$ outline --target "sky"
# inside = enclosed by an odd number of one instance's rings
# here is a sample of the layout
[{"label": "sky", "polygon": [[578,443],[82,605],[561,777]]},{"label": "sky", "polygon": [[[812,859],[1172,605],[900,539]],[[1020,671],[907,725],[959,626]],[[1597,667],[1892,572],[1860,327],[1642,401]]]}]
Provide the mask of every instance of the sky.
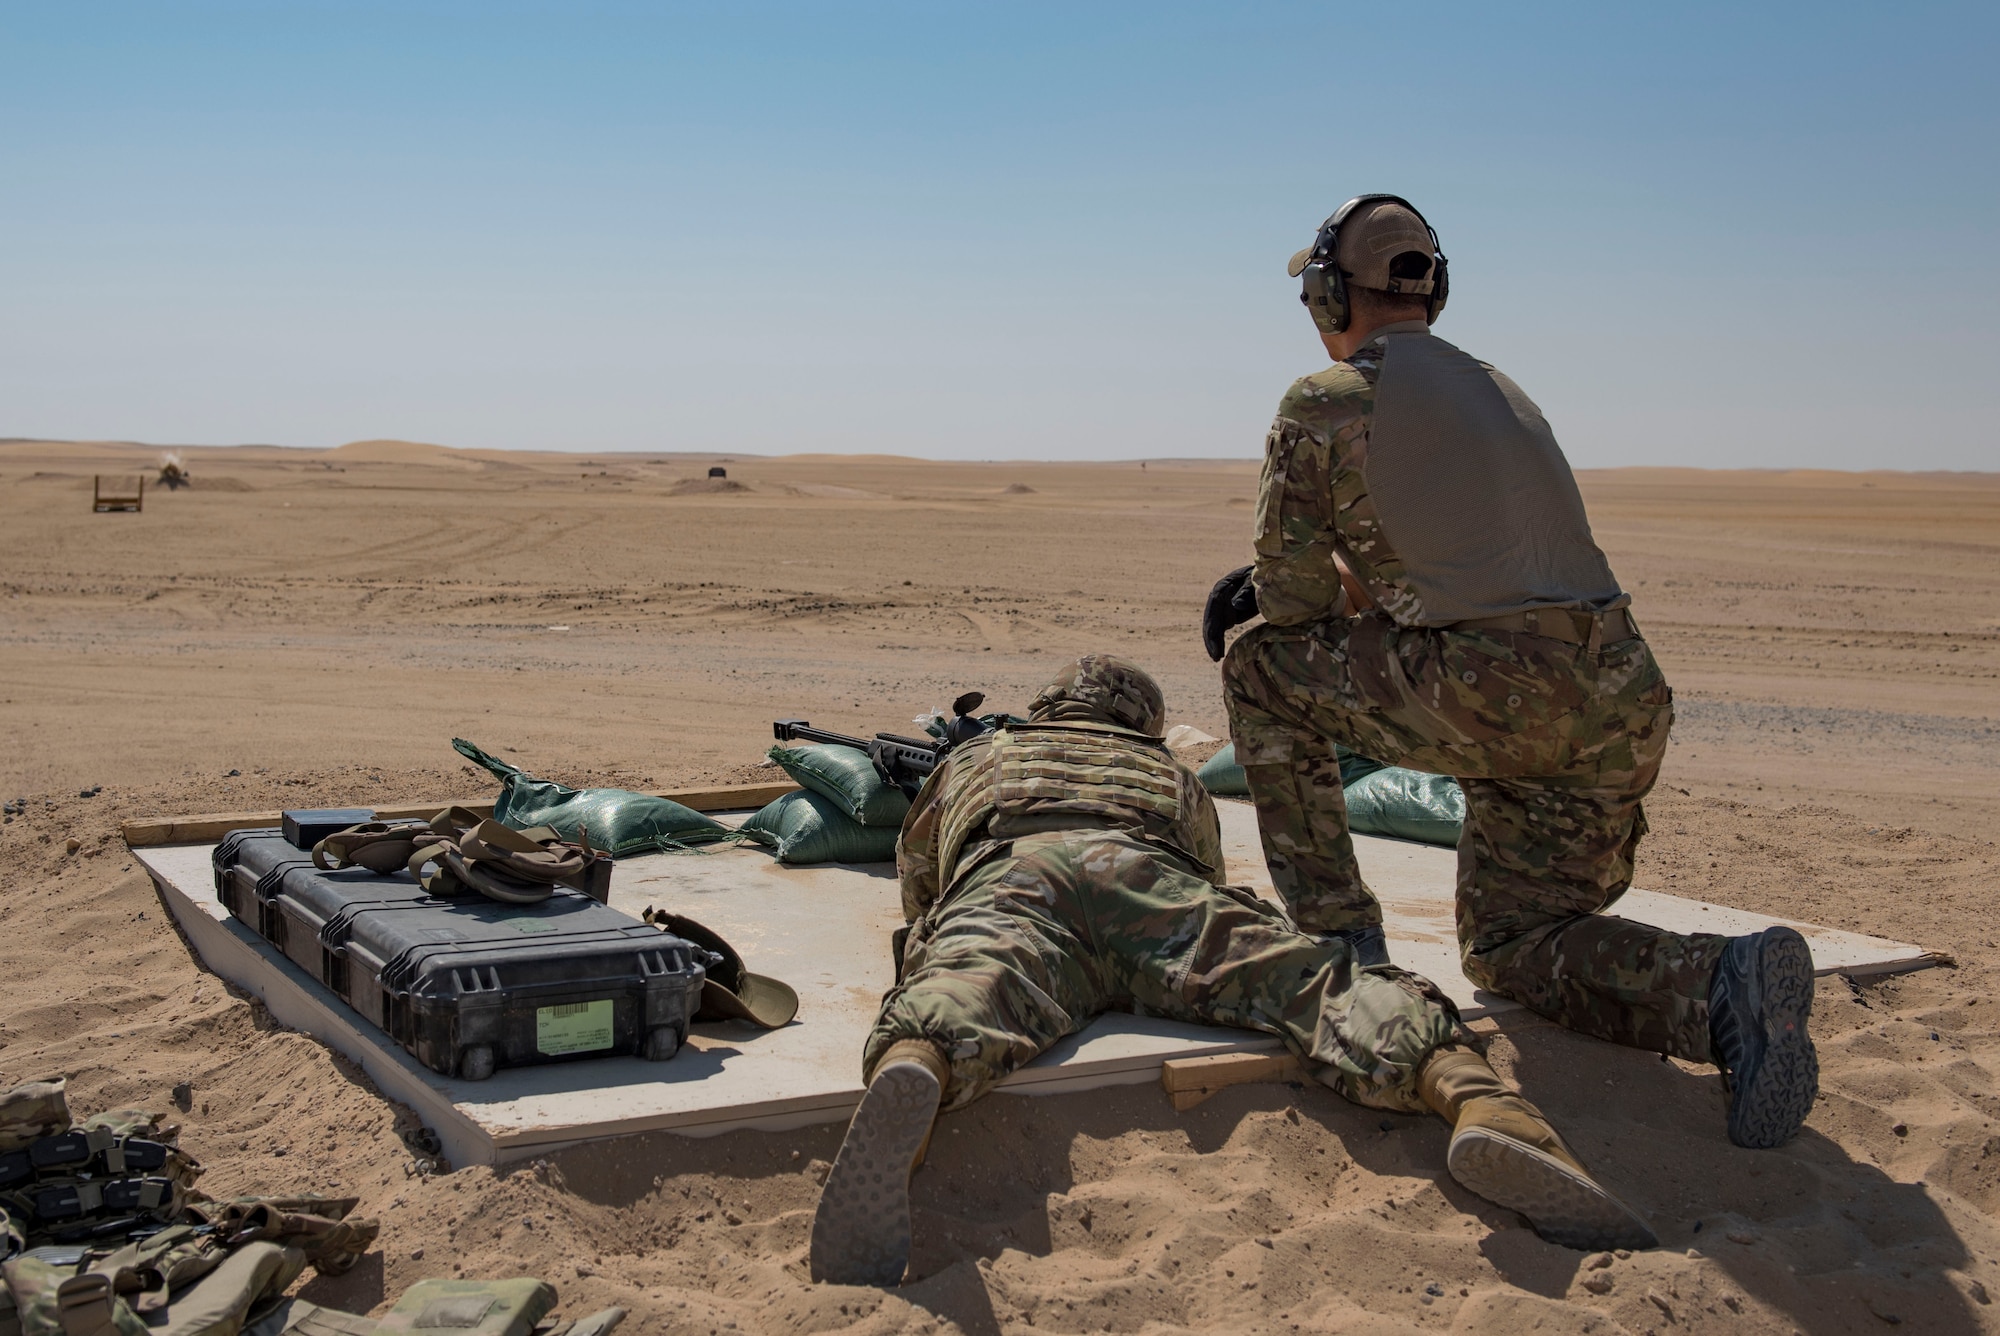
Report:
[{"label": "sky", "polygon": [[2000,145],[2000,5],[1759,4],[797,3],[0,3],[0,436],[319,446],[385,436],[469,447],[598,451],[883,452],[945,459],[1254,457],[1285,386],[1326,363],[1284,263],[1345,197],[1379,189],[1409,196],[1440,232],[1454,282],[1437,333],[1508,372],[1544,409],[1573,464],[1999,470]]}]

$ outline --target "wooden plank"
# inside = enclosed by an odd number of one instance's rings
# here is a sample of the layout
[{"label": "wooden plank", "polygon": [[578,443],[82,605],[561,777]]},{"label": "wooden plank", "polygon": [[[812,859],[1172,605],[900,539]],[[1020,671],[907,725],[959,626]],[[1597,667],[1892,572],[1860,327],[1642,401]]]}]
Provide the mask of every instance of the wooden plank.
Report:
[{"label": "wooden plank", "polygon": [[1226,1087],[1247,1083],[1300,1081],[1304,1079],[1304,1071],[1297,1058],[1289,1052],[1273,1053],[1238,1053],[1168,1060],[1161,1065],[1161,1084],[1177,1111],[1194,1107]]},{"label": "wooden plank", "polygon": [[[281,811],[265,811],[142,818],[124,823],[120,829],[127,847],[136,848],[214,842],[236,829],[276,826],[281,822]],[[658,791],[650,795],[665,798],[702,812],[712,812],[758,808],[799,787],[787,780],[755,784],[727,785],[681,790]],[[423,803],[388,805],[374,808],[380,819],[427,818],[453,805],[483,817],[492,814],[492,800],[441,800]]]}]

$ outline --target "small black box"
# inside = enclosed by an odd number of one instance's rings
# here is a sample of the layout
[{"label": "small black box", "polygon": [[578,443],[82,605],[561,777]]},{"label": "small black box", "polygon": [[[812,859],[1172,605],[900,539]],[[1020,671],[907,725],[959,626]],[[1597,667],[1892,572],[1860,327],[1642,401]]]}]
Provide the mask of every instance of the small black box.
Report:
[{"label": "small black box", "polygon": [[310,851],[321,840],[330,835],[376,819],[373,809],[304,809],[284,811],[282,815],[283,838],[295,848]]}]

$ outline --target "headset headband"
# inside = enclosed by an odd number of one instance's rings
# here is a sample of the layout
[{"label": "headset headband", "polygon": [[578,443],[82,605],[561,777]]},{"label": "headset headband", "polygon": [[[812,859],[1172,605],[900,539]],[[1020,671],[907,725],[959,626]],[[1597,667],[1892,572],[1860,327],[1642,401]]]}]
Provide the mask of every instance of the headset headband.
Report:
[{"label": "headset headband", "polygon": [[1341,227],[1357,210],[1380,203],[1393,203],[1409,210],[1423,224],[1430,241],[1433,265],[1427,298],[1427,321],[1434,322],[1444,307],[1448,294],[1447,258],[1442,251],[1435,230],[1417,207],[1396,194],[1370,193],[1351,198],[1321,225],[1301,273],[1302,287],[1300,298],[1321,330],[1332,335],[1344,332],[1350,320],[1350,304],[1347,299],[1346,278],[1338,266],[1337,249]]}]

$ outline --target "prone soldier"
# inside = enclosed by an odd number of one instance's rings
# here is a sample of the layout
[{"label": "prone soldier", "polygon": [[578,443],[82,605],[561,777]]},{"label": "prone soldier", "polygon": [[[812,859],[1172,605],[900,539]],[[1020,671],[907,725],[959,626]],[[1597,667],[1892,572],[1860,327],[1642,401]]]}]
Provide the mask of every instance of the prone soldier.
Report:
[{"label": "prone soldier", "polygon": [[814,1279],[891,1286],[902,1279],[910,1252],[909,1180],[940,1108],[962,1107],[1101,1013],[1120,1010],[1276,1034],[1317,1080],[1363,1106],[1406,1112],[1432,1109],[1453,1126],[1447,1169],[1474,1193],[1527,1215],[1544,1237],[1578,1248],[1649,1247],[1655,1239],[1646,1222],[1596,1182],[1538,1110],[1500,1080],[1469,1040],[1453,1005],[1428,980],[1389,965],[1364,966],[1347,940],[1298,933],[1279,909],[1223,883],[1219,820],[1205,788],[1163,745],[1164,697],[1151,677],[1123,658],[1088,654],[1061,672],[1031,703],[1031,719],[961,743],[926,782],[902,828],[897,857],[907,927],[897,977],[864,1049],[865,1093],[828,1176],[814,1220],[809,1257]]},{"label": "prone soldier", "polygon": [[1543,414],[1511,379],[1429,332],[1448,298],[1448,264],[1427,221],[1400,197],[1364,194],[1341,207],[1289,266],[1334,365],[1293,384],[1267,437],[1256,519],[1255,562],[1218,581],[1204,613],[1204,642],[1219,660],[1228,628],[1263,614],[1227,651],[1223,674],[1236,754],[1247,776],[1273,881],[1300,929],[1350,940],[1368,959],[1387,960],[1379,907],[1356,866],[1334,745],[1398,765],[1459,778],[1467,800],[1455,907],[1464,973],[1476,983],[1584,1034],[1722,1067],[1732,1089],[1727,1132],[1740,1146],[1776,1147],[1798,1131],[1817,1094],[1817,1060],[1807,1029],[1813,989],[1812,958],[1801,935],[1783,926],[1740,938],[1667,932],[1605,913],[1628,887],[1645,819],[1640,805],[1660,770],[1672,714],[1672,694],[1592,533],[1575,480]]}]

